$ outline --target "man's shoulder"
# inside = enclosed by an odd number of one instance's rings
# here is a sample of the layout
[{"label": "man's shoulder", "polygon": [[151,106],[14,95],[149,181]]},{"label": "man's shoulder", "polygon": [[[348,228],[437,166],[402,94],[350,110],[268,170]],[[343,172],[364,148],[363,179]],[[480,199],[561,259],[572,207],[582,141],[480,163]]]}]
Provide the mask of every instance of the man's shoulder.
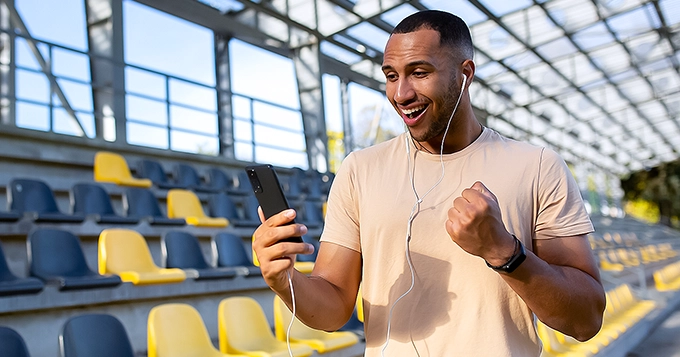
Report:
[{"label": "man's shoulder", "polygon": [[491,146],[493,150],[502,149],[502,151],[510,155],[523,154],[528,154],[541,155],[546,149],[546,147],[537,145],[530,143],[516,140],[505,136],[492,129],[486,128],[485,131],[489,131],[484,140],[484,144]]},{"label": "man's shoulder", "polygon": [[377,157],[388,158],[386,157],[392,156],[396,153],[401,155],[405,155],[405,149],[404,138],[406,134],[403,133],[393,138],[377,144],[354,151],[350,155],[354,156],[354,158],[359,160],[366,159],[373,159]]}]

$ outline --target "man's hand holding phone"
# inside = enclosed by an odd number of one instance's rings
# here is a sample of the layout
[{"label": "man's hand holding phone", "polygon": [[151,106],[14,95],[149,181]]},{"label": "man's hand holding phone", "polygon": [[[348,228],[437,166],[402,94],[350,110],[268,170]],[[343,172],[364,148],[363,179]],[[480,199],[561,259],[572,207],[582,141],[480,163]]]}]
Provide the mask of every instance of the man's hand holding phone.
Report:
[{"label": "man's hand holding phone", "polygon": [[257,229],[254,234],[254,238],[252,243],[254,251],[259,261],[261,270],[264,278],[268,285],[278,292],[288,287],[287,277],[285,272],[293,268],[296,254],[313,254],[314,248],[311,244],[282,241],[293,237],[299,237],[307,233],[307,227],[302,224],[296,223],[290,223],[296,218],[296,212],[292,209],[287,209],[266,219],[260,207],[258,211],[262,223]]}]

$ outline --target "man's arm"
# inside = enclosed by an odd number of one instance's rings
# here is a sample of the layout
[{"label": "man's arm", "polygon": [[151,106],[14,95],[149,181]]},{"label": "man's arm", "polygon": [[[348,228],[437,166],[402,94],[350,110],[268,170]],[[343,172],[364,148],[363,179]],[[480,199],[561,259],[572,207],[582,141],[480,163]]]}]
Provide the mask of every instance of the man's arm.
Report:
[{"label": "man's arm", "polygon": [[[605,294],[599,279],[599,275],[587,241],[583,236],[538,240],[534,247],[536,254],[527,251],[525,260],[513,273],[499,273],[503,278],[534,312],[538,318],[549,326],[582,341],[592,338],[600,329],[605,305]],[[514,253],[514,239],[504,226],[496,197],[481,182],[476,182],[472,187],[463,191],[462,195],[455,200],[453,207],[449,210],[446,228],[453,241],[467,252],[485,259],[490,264],[496,266],[503,265]]]},{"label": "man's arm", "polygon": [[313,272],[309,277],[293,269],[294,254],[309,254],[314,251],[310,244],[300,243],[277,242],[282,239],[305,234],[307,230],[305,226],[298,224],[285,225],[295,217],[294,210],[287,210],[268,219],[256,230],[253,248],[258,258],[265,281],[275,293],[281,297],[288,307],[292,308],[287,272],[290,272],[296,299],[296,314],[299,319],[311,327],[322,330],[331,331],[337,330],[347,322],[354,308],[359,284],[361,279],[361,253],[332,243],[322,243],[318,254]]}]

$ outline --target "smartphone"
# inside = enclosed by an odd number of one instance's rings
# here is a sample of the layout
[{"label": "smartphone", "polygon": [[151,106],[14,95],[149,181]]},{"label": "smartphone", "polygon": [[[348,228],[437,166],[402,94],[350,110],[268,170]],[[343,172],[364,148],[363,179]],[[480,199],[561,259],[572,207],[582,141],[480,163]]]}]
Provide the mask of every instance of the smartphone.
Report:
[{"label": "smartphone", "polygon": [[[249,166],[245,168],[254,193],[263,212],[266,219],[285,210],[290,208],[282,189],[276,173],[273,167],[268,165],[259,165]],[[285,242],[295,242],[302,243],[303,241],[301,237],[291,237],[280,241]],[[291,223],[295,223],[294,219]]]}]

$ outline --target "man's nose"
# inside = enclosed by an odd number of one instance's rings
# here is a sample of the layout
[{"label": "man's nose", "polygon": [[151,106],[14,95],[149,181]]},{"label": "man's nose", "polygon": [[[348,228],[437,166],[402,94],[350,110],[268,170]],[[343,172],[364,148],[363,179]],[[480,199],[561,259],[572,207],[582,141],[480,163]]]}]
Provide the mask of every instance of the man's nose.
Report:
[{"label": "man's nose", "polygon": [[394,98],[393,98],[396,103],[405,103],[410,101],[415,98],[415,91],[411,83],[408,79],[400,79],[396,84],[396,90],[395,88]]}]

